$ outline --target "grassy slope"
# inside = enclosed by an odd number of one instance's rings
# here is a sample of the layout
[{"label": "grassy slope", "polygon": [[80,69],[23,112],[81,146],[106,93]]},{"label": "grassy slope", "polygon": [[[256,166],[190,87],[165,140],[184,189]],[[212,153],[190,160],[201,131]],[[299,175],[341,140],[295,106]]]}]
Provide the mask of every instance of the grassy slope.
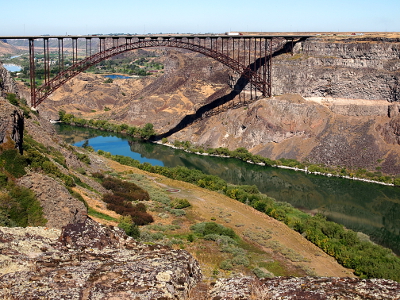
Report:
[{"label": "grassy slope", "polygon": [[[183,237],[190,233],[189,226],[195,223],[212,221],[231,228],[245,241],[240,245],[246,250],[251,262],[250,268],[236,267],[232,272],[250,273],[249,269],[256,267],[263,267],[276,275],[285,276],[293,275],[297,276],[308,275],[343,277],[354,276],[351,271],[340,266],[336,261],[296,232],[290,229],[284,224],[261,213],[246,205],[218,193],[203,189],[190,184],[166,178],[162,176],[148,173],[134,168],[121,165],[113,161],[107,160],[106,164],[120,174],[143,174],[147,182],[165,191],[169,189],[179,189],[178,193],[168,193],[171,198],[186,198],[192,204],[191,208],[186,209],[187,213],[185,217],[177,217],[161,218],[153,206],[153,214],[156,224],[179,224],[181,229],[163,232],[170,237]],[[218,264],[227,257],[227,253],[222,253],[215,243],[196,239],[194,243],[185,242],[182,247],[190,252],[200,261],[205,277],[211,277]],[[231,273],[219,270],[218,276],[228,275]]]}]

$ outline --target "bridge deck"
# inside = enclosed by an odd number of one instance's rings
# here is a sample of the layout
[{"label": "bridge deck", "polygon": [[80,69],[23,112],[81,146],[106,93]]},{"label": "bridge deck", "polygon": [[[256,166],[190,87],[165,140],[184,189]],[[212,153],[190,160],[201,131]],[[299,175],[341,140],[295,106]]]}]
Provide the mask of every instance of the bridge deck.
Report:
[{"label": "bridge deck", "polygon": [[87,39],[98,38],[132,38],[147,39],[145,38],[156,39],[165,39],[176,38],[181,39],[185,38],[189,39],[198,38],[202,39],[209,38],[230,38],[234,39],[247,38],[263,38],[267,39],[278,38],[284,38],[288,40],[313,37],[315,35],[284,35],[286,34],[278,35],[240,35],[218,34],[178,34],[174,35],[168,34],[162,34],[154,35],[150,34],[146,35],[132,35],[128,34],[126,35],[51,35],[29,36],[0,36],[0,40],[15,39],[65,39],[69,38],[76,39],[83,38]]}]

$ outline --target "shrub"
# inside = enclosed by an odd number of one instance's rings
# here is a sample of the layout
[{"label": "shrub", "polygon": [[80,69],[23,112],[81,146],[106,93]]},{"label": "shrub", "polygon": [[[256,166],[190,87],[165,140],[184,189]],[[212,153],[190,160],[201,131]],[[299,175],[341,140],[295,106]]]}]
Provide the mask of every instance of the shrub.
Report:
[{"label": "shrub", "polygon": [[16,94],[10,93],[8,93],[6,97],[6,98],[11,104],[15,106],[19,106],[19,102],[17,97]]},{"label": "shrub", "polygon": [[226,236],[232,239],[236,239],[238,238],[233,229],[225,227],[222,225],[218,224],[214,222],[204,222],[202,223],[198,223],[194,225],[192,225],[190,229],[199,235],[204,237],[208,235]]},{"label": "shrub", "polygon": [[121,215],[126,216],[130,216],[134,224],[139,225],[145,225],[154,222],[154,220],[152,216],[146,212],[146,207],[143,203],[139,203],[135,205],[132,204],[130,200],[125,198],[122,194],[114,194],[108,193],[103,195],[103,201],[107,203],[107,209],[112,210]]},{"label": "shrub", "polygon": [[176,209],[181,209],[186,208],[190,206],[191,206],[188,200],[187,199],[183,199],[175,198],[177,199],[173,199],[170,204],[171,206],[172,207]]},{"label": "shrub", "polygon": [[221,269],[226,270],[231,270],[233,269],[233,265],[231,260],[229,259],[225,259],[227,260],[222,261],[219,266]]},{"label": "shrub", "polygon": [[211,240],[216,242],[219,244],[225,245],[232,244],[236,244],[237,242],[231,238],[227,236],[215,234],[208,234],[204,236],[205,241],[206,240]]},{"label": "shrub", "polygon": [[126,200],[130,201],[134,201],[138,200],[140,201],[145,200],[149,200],[150,198],[148,193],[144,190],[135,184],[131,182],[123,181],[115,178],[109,177],[102,182],[103,187],[105,187],[105,188],[113,191],[115,195],[122,197]]},{"label": "shrub", "polygon": [[6,186],[7,182],[8,182],[8,178],[7,175],[4,174],[0,172],[0,186]]},{"label": "shrub", "polygon": [[253,273],[258,277],[256,278],[270,278],[273,276],[269,273],[268,273],[257,267],[253,269]]},{"label": "shrub", "polygon": [[119,222],[118,227],[124,230],[126,234],[136,239],[140,238],[140,231],[138,227],[133,221],[131,216],[122,216],[119,220]]},{"label": "shrub", "polygon": [[26,166],[28,166],[28,162],[24,156],[20,155],[16,149],[12,149],[8,150],[4,150],[0,155],[0,166],[3,165],[4,169],[8,172],[13,176],[17,178],[21,177],[26,174],[25,169]]},{"label": "shrub", "polygon": [[9,194],[4,196],[0,201],[3,211],[5,210],[8,214],[10,219],[19,227],[34,226],[42,226],[46,224],[47,220],[43,216],[43,210],[40,204],[35,195],[32,191],[27,188],[15,185],[10,188]]},{"label": "shrub", "polygon": [[250,262],[248,258],[244,255],[238,255],[232,258],[232,263],[235,265],[242,265],[247,267],[248,265],[249,267]]}]

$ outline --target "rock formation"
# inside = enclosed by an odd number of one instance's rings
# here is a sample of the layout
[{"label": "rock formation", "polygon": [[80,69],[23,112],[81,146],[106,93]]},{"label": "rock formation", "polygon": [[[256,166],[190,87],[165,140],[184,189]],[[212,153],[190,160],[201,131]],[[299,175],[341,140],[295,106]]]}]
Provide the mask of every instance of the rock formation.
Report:
[{"label": "rock formation", "polygon": [[30,173],[18,179],[17,183],[20,185],[30,189],[35,193],[43,208],[44,217],[49,221],[45,224],[49,227],[61,229],[62,227],[72,223],[82,223],[86,220],[87,210],[84,203],[71,196],[67,189],[57,181],[49,176],[38,173]]},{"label": "rock formation", "polygon": [[315,278],[311,277],[295,278],[276,277],[271,279],[256,280],[250,277],[238,277],[240,278],[219,279],[210,291],[210,299],[215,300],[248,299],[266,299],[273,300],[284,299],[288,300],[309,299],[316,299],[333,300],[340,299],[344,300],[365,299],[371,300],[386,299],[400,299],[400,284],[394,281],[378,279],[370,280],[363,280],[355,278],[329,278],[325,277]]},{"label": "rock formation", "polygon": [[60,230],[43,228],[0,228],[0,298],[7,299],[186,299],[190,290],[202,277],[198,263],[185,250],[174,250],[165,246],[151,245],[143,245],[126,236],[121,229],[103,227],[88,218],[84,223],[71,224],[63,228],[60,236]]},{"label": "rock formation", "polygon": [[355,99],[384,100],[391,102],[400,101],[400,87],[399,83],[400,77],[400,41],[396,39],[379,39],[323,38],[316,37],[308,39],[295,45],[294,50],[294,55],[284,54],[273,58],[273,95],[296,93],[306,97],[321,97]]},{"label": "rock formation", "polygon": [[218,279],[210,288],[203,287],[209,293],[201,298],[193,288],[202,278],[198,262],[184,250],[173,250],[166,246],[141,244],[128,237],[118,228],[101,226],[89,218],[83,223],[68,224],[62,230],[39,227],[23,228],[0,228],[0,298],[5,299],[163,299],[188,299],[211,299],[216,300],[251,299],[341,299],[345,300],[360,299],[370,300],[379,299],[400,299],[400,284],[390,280],[377,279],[365,280],[354,278],[302,277],[278,277],[259,280],[253,277],[237,277]]},{"label": "rock formation", "polygon": [[0,145],[7,145],[6,148],[15,148],[22,152],[23,137],[24,129],[24,118],[22,112],[14,106],[9,103],[4,99],[0,101]]},{"label": "rock formation", "polygon": [[12,78],[10,74],[3,66],[0,61],[0,96],[5,97],[7,93],[12,93],[17,94],[19,93],[17,85],[13,79]]}]

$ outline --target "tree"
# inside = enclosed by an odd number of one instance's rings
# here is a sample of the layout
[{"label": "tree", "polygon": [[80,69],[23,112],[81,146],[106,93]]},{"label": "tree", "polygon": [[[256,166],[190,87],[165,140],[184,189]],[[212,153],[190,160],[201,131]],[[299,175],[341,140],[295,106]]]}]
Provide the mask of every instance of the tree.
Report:
[{"label": "tree", "polygon": [[149,123],[148,123],[142,128],[140,135],[141,138],[147,140],[151,138],[151,137],[155,135],[155,130],[154,132],[153,124]]}]

